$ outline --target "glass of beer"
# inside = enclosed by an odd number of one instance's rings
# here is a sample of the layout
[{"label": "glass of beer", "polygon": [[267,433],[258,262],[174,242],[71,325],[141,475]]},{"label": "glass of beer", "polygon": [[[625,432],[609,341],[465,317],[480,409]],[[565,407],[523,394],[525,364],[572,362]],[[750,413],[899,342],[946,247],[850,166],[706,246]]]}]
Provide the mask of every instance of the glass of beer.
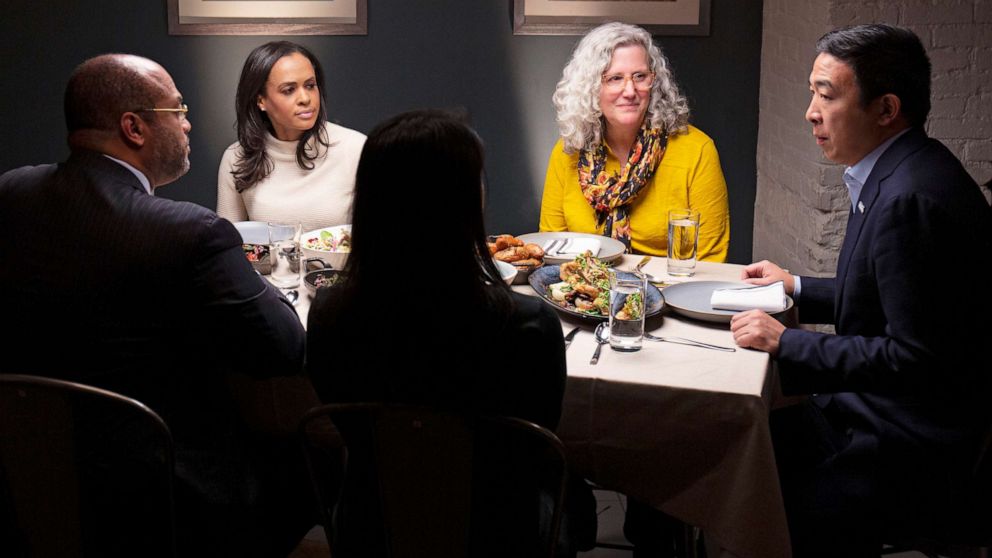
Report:
[{"label": "glass of beer", "polygon": [[698,246],[698,232],[700,220],[700,214],[697,210],[685,209],[669,210],[668,217],[668,246],[667,271],[669,275],[685,277],[693,275],[696,263]]}]

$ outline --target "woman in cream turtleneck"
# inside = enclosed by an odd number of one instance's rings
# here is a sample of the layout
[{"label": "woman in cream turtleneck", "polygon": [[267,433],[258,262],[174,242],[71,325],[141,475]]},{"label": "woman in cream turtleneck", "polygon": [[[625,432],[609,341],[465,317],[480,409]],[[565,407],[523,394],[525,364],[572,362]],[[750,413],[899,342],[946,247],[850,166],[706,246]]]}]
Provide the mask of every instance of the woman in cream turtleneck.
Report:
[{"label": "woman in cream turtleneck", "polygon": [[361,133],[327,122],[323,96],[324,78],[320,63],[309,50],[295,43],[280,41],[265,44],[253,50],[244,64],[236,95],[238,141],[227,149],[222,158],[218,175],[218,215],[233,221],[253,220],[286,223],[301,222],[304,231],[349,223],[356,167],[365,139]]}]

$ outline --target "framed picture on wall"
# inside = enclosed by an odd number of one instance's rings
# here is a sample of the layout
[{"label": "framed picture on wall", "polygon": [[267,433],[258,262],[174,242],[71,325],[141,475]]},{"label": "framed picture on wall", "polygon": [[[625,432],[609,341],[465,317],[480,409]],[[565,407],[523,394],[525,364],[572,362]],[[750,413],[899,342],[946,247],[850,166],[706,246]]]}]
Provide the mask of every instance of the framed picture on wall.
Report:
[{"label": "framed picture on wall", "polygon": [[603,23],[617,21],[639,25],[654,35],[709,35],[711,0],[513,0],[513,33],[520,35],[580,35]]},{"label": "framed picture on wall", "polygon": [[367,35],[367,0],[167,0],[170,35]]}]

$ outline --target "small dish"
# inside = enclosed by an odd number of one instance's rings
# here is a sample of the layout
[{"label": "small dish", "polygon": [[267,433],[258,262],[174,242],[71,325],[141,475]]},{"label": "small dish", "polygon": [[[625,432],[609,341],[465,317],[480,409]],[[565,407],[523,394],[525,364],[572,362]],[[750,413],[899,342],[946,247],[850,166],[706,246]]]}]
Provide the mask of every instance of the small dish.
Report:
[{"label": "small dish", "polygon": [[307,291],[311,298],[314,298],[318,289],[329,287],[335,285],[341,281],[343,277],[342,271],[326,268],[307,272],[304,276],[304,284]]},{"label": "small dish", "polygon": [[508,285],[513,284],[518,273],[518,269],[511,264],[494,259],[493,261],[501,276],[501,279]]},{"label": "small dish", "polygon": [[527,284],[530,274],[536,270],[544,266],[544,262],[534,265],[522,265],[510,264],[518,271],[512,283],[513,284]]}]

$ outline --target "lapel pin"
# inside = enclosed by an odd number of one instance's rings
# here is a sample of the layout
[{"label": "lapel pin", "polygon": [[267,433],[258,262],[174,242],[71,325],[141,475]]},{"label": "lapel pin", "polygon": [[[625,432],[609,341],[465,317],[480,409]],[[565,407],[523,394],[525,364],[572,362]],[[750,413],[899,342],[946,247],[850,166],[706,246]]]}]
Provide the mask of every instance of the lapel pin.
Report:
[{"label": "lapel pin", "polygon": [[859,213],[864,213],[864,206],[863,202],[859,201],[858,203],[858,207]]}]

